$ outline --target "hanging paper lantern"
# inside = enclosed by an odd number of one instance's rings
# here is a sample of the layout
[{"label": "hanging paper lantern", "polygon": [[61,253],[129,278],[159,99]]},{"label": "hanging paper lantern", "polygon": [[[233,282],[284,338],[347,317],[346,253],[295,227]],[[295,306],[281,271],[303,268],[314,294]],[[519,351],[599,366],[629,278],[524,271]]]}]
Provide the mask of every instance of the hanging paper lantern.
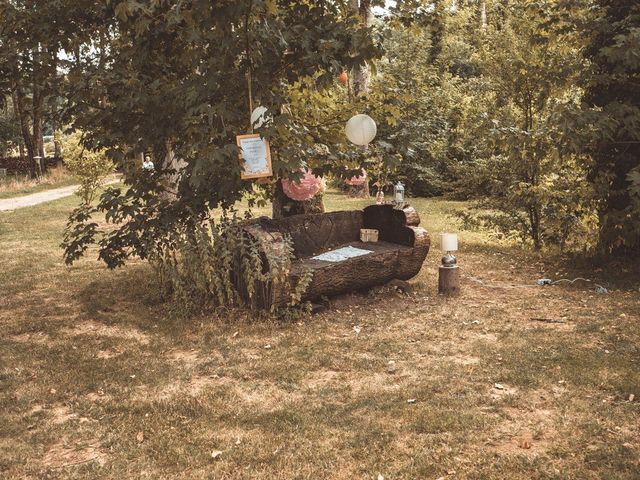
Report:
[{"label": "hanging paper lantern", "polygon": [[346,180],[345,181],[346,184],[352,186],[360,186],[364,184],[367,179],[367,175],[366,171],[362,168],[362,174],[359,176],[354,176]]},{"label": "hanging paper lantern", "polygon": [[346,71],[342,71],[339,76],[340,83],[347,84],[348,78]]},{"label": "hanging paper lantern", "polygon": [[347,123],[345,129],[346,134],[349,140],[356,145],[365,146],[371,142],[375,138],[377,131],[377,127],[375,122],[372,118],[365,114],[359,114],[352,117]]},{"label": "hanging paper lantern", "polygon": [[271,117],[267,113],[268,109],[263,106],[257,106],[253,111],[250,118],[251,124],[253,128],[259,128],[266,124],[271,123]]},{"label": "hanging paper lantern", "polygon": [[304,173],[299,182],[294,181],[287,179],[281,179],[283,190],[285,195],[293,200],[300,201],[307,201],[314,197],[322,188],[322,179],[314,175],[310,169],[307,169]]}]

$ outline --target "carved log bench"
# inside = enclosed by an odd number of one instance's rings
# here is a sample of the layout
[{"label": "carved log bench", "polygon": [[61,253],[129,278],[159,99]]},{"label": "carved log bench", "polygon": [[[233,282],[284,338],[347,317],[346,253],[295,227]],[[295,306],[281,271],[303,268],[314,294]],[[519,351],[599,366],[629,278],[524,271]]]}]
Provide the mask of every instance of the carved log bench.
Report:
[{"label": "carved log bench", "polygon": [[[329,296],[383,284],[393,279],[407,280],[418,274],[427,255],[430,245],[430,238],[426,230],[418,226],[420,222],[417,212],[410,205],[401,210],[389,205],[371,205],[362,210],[299,215],[276,220],[262,216],[244,226],[244,231],[258,241],[261,249],[265,253],[262,263],[268,263],[268,258],[276,258],[284,254],[285,238],[290,237],[295,257],[290,271],[290,281],[269,286],[259,301],[260,306],[268,308],[273,304],[280,306],[290,303],[292,290],[309,269],[313,274],[311,282],[301,300],[313,300],[323,296]],[[313,257],[347,246],[369,251],[369,253],[339,261],[327,261]],[[379,242],[360,242],[360,228],[378,229],[379,233]]]}]

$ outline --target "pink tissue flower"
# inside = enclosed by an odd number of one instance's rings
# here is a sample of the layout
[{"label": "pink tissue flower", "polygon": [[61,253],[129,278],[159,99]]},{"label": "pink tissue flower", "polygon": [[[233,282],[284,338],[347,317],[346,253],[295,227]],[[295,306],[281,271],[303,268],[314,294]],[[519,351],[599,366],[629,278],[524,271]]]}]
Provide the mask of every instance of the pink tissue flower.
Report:
[{"label": "pink tissue flower", "polygon": [[360,186],[364,184],[367,179],[367,175],[366,170],[362,169],[362,175],[358,176],[351,177],[350,179],[345,180],[346,185],[356,186]]},{"label": "pink tissue flower", "polygon": [[283,179],[281,180],[284,193],[293,200],[300,201],[307,201],[314,197],[322,188],[322,179],[314,175],[310,169],[307,169],[304,173],[299,182],[292,181],[288,179]]}]

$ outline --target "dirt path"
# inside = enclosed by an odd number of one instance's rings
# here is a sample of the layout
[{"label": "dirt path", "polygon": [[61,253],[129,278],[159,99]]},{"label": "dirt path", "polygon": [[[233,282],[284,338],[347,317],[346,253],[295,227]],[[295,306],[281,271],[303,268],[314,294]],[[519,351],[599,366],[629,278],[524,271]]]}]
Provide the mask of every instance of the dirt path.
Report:
[{"label": "dirt path", "polygon": [[[0,199],[0,211],[11,211],[16,209],[38,205],[39,204],[56,200],[73,195],[75,191],[79,188],[79,185],[72,185],[65,187],[57,188],[23,196],[6,199]],[[119,177],[113,176],[108,178],[108,180],[104,182],[104,185],[114,184],[120,181]]]}]

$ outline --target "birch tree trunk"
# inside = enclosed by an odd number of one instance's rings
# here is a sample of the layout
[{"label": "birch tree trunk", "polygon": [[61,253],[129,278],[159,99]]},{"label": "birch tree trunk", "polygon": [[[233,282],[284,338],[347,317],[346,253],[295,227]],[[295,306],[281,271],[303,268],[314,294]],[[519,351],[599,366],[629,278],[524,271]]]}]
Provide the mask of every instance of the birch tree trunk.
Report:
[{"label": "birch tree trunk", "polygon": [[[367,93],[368,91],[370,80],[370,71],[366,64],[352,70],[353,88],[353,93],[355,98],[362,93]],[[370,25],[372,18],[372,12],[370,0],[349,0],[350,7],[359,17],[361,22],[365,27]],[[362,186],[362,191],[358,192],[361,197],[366,198],[370,197],[369,183],[367,179]]]},{"label": "birch tree trunk", "polygon": [[[369,68],[365,65],[354,69],[352,73],[354,95],[356,96],[361,93],[366,93],[368,90],[370,79],[370,75]],[[372,11],[370,3],[370,0],[349,0],[350,7],[360,19],[361,23],[365,26],[369,26],[372,19]]]}]

